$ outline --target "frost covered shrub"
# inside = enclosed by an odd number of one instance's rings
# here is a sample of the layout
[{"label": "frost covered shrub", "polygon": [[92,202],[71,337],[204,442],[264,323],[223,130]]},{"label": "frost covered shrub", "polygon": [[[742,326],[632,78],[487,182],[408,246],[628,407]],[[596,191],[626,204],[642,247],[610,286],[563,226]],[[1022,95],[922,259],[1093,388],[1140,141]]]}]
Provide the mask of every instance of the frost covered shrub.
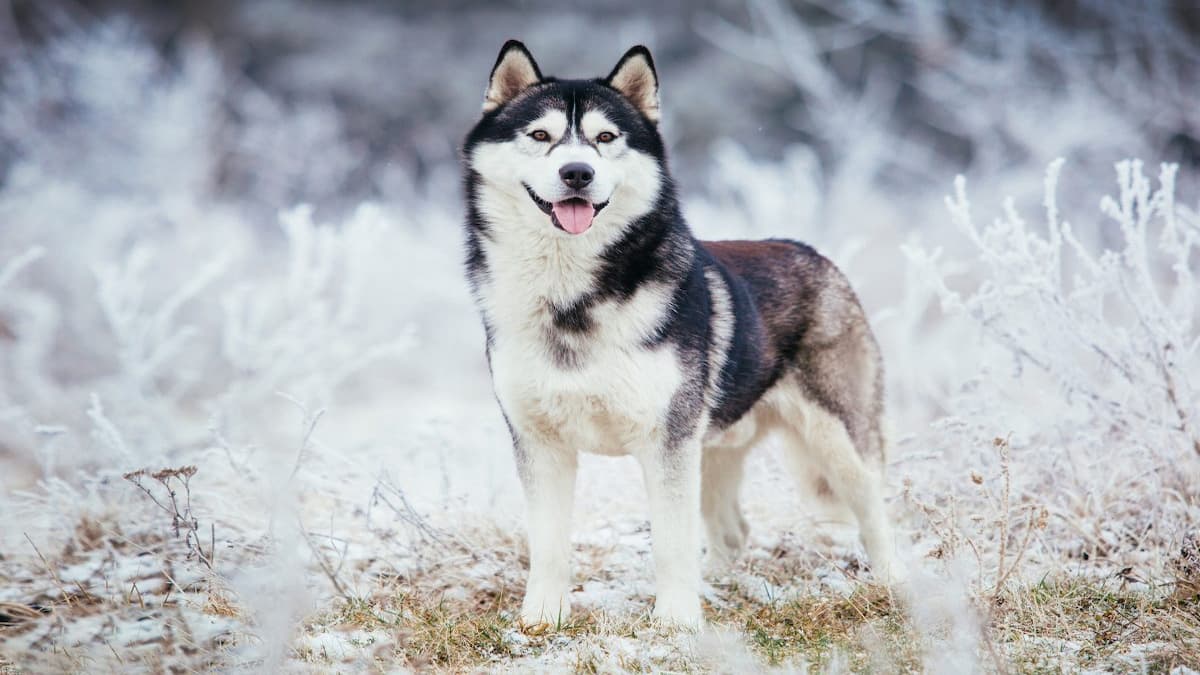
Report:
[{"label": "frost covered shrub", "polygon": [[[931,292],[895,253],[900,244],[945,247],[947,271],[970,255],[970,240],[950,236],[941,199],[945,185],[957,172],[969,177],[976,206],[987,209],[1011,196],[1017,208],[1027,212],[1042,200],[1041,170],[1056,157],[1068,159],[1074,180],[1085,186],[1108,178],[1112,164],[1124,157],[1170,157],[1186,164],[1178,179],[1186,191],[1195,185],[1197,117],[1183,92],[1196,89],[1200,46],[1189,10],[1160,3],[1136,4],[1091,0],[1080,3],[897,3],[878,0],[750,0],[739,12],[710,10],[697,18],[696,29],[711,45],[748,64],[763,100],[751,99],[764,110],[756,118],[783,120],[797,144],[775,143],[767,163],[729,142],[715,144],[710,178],[702,194],[684,202],[695,223],[719,236],[792,236],[810,241],[846,269],[871,314],[887,363],[889,405],[901,428],[908,431],[950,411],[943,393],[961,381],[961,365],[944,364],[945,346],[970,340],[961,323],[941,321],[927,312]],[[1095,201],[1086,189],[1068,189],[1055,198],[1070,213],[1090,208]],[[778,138],[741,134],[742,144],[761,144]],[[1114,247],[1116,242],[1083,233],[1085,243]]]},{"label": "frost covered shrub", "polygon": [[[970,241],[974,256],[956,267],[967,272],[962,280],[948,273],[940,251],[908,245],[906,255],[940,296],[943,312],[968,319],[977,327],[981,347],[976,373],[965,373],[952,413],[921,439],[940,450],[941,459],[958,470],[910,476],[911,489],[960,517],[995,511],[993,483],[975,491],[964,487],[968,476],[977,484],[1009,456],[995,453],[986,439],[1012,433],[1011,469],[1016,502],[1044,507],[1049,513],[1048,534],[1034,538],[1044,553],[1135,562],[1151,560],[1178,542],[1195,518],[1198,489],[1194,479],[1200,460],[1200,338],[1197,261],[1200,250],[1200,220],[1196,211],[1175,202],[1175,165],[1162,165],[1156,188],[1136,160],[1117,164],[1119,194],[1100,200],[1101,221],[1083,226],[1069,222],[1059,211],[1055,192],[1062,161],[1055,161],[1045,174],[1045,226],[1034,229],[1010,202],[990,226],[976,225],[962,177],[947,202],[956,228]],[[1007,544],[994,528],[976,529],[993,547]],[[1112,249],[1093,243],[1107,239],[1116,242]],[[969,366],[958,353],[953,357],[958,367]],[[964,499],[951,505],[956,493]]]},{"label": "frost covered shrub", "polygon": [[[1196,166],[1200,125],[1186,93],[1200,86],[1194,64],[1200,57],[1194,9],[1171,3],[1127,3],[1110,1],[995,3],[941,1],[900,3],[883,0],[750,0],[741,15],[714,12],[697,22],[698,32],[713,44],[757,66],[759,81],[787,83],[783,91],[774,91],[773,110],[815,148],[827,173],[846,177],[829,183],[830,190],[857,189],[869,181],[909,190],[940,191],[948,172],[986,179],[983,188],[1024,201],[1038,190],[1026,177],[1058,156],[1068,159],[1076,170],[1095,180],[1119,157],[1169,157]],[[1081,206],[1070,193],[1059,197],[1067,207]]]},{"label": "frost covered shrub", "polygon": [[[90,447],[87,462],[115,461],[125,468],[207,439],[214,430],[246,442],[246,425],[262,430],[262,410],[279,407],[278,391],[317,407],[324,406],[349,377],[402,352],[412,338],[401,306],[386,306],[379,276],[388,261],[373,265],[365,251],[390,251],[399,241],[380,209],[364,208],[339,229],[313,224],[309,209],[295,209],[282,215],[283,245],[267,252],[256,247],[257,239],[231,227],[221,239],[185,252],[176,240],[134,246],[128,253],[92,262],[93,296],[64,297],[54,292],[57,248],[34,249],[8,266],[14,281],[0,291],[0,308],[16,347],[0,355],[10,429],[68,435],[54,441],[70,454]],[[100,320],[82,330],[54,317],[71,311],[68,302],[99,310]],[[64,369],[59,360],[92,335],[86,369]],[[33,438],[9,441],[12,450],[53,463],[52,454]],[[89,426],[97,428],[92,443],[78,433]],[[31,275],[37,265],[44,266],[41,277]]]},{"label": "frost covered shrub", "polygon": [[[117,462],[120,471],[208,442],[214,430],[231,442],[265,441],[234,428],[261,425],[262,411],[291,408],[276,395],[282,391],[318,409],[353,375],[400,351],[410,338],[407,304],[385,290],[407,256],[424,256],[429,245],[412,246],[411,227],[396,212],[364,205],[335,224],[316,224],[312,208],[291,208],[274,217],[254,203],[230,202],[216,186],[244,140],[263,126],[285,134],[296,124],[278,105],[233,79],[203,42],[187,43],[176,63],[168,63],[127,25],[117,21],[57,38],[25,59],[8,62],[0,79],[0,130],[8,163],[0,191],[0,415],[0,452],[49,476],[77,465]],[[253,146],[238,165],[266,180],[289,182],[292,169],[336,170],[336,153],[325,153],[319,162],[295,162],[293,151],[320,152],[301,131],[292,134],[288,148]],[[221,103],[228,97],[274,114],[251,116],[232,130]],[[422,208],[430,224],[442,218]],[[275,202],[272,212],[291,205]]]}]

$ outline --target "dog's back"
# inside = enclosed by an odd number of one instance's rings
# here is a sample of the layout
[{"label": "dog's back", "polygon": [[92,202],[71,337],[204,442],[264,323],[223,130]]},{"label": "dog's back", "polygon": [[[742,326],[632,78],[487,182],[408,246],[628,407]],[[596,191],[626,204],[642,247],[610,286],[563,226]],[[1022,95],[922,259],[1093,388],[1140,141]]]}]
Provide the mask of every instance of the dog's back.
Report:
[{"label": "dog's back", "polygon": [[833,263],[804,243],[779,239],[762,241],[703,241],[700,246],[725,269],[734,304],[737,328],[730,348],[736,352],[726,361],[722,404],[714,410],[712,423],[724,426],[739,419],[763,393],[791,374],[797,377],[806,395],[843,421],[858,452],[865,457],[882,460],[883,369],[879,350],[858,299],[843,274]]}]

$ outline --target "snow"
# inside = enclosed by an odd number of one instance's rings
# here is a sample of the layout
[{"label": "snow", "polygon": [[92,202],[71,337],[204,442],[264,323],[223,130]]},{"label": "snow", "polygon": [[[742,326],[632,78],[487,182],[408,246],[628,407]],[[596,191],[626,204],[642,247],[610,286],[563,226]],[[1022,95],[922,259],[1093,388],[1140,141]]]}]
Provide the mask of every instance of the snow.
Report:
[{"label": "snow", "polygon": [[[184,40],[173,60],[164,59],[129,22],[110,20],[79,26],[5,63],[0,100],[0,413],[0,597],[33,617],[0,629],[0,656],[29,669],[82,669],[117,664],[313,670],[335,663],[359,670],[397,637],[389,632],[314,622],[344,601],[400,587],[464,606],[523,586],[522,504],[505,425],[491,395],[478,321],[461,276],[460,207],[453,153],[427,139],[416,161],[366,160],[352,120],[327,97],[295,99],[245,80],[202,38]],[[925,633],[927,666],[973,667],[980,651],[977,605],[1007,573],[1010,584],[1062,573],[1104,579],[1129,566],[1140,579],[1162,579],[1200,515],[1195,444],[1200,437],[1200,234],[1195,167],[1160,165],[1156,134],[1196,130],[1175,69],[1151,78],[1096,76],[1057,29],[1003,31],[1021,18],[959,8],[898,16],[890,3],[843,3],[842,29],[790,20],[778,3],[751,3],[749,27],[707,13],[696,21],[705,53],[727,52],[770,71],[720,80],[805,99],[790,121],[814,136],[813,145],[741,136],[689,150],[715,117],[705,55],[665,86],[668,142],[679,133],[686,213],[701,237],[802,237],[833,257],[858,287],[885,352],[893,433],[888,494],[915,578],[913,616]],[[854,530],[810,508],[769,446],[753,456],[743,494],[753,531],[742,561],[708,576],[707,599],[717,605],[731,584],[764,606],[806,596],[849,597],[869,575]],[[654,593],[644,489],[631,459],[584,458],[575,514],[575,607],[615,623],[646,613]],[[266,69],[297,91],[340,89],[347,99],[477,111],[477,83],[453,82],[436,100],[379,86],[356,62],[384,62],[395,32],[414,40],[439,19],[396,25],[362,7],[345,15],[346,29],[360,32],[353,54],[330,55],[329,10],[266,2],[241,18],[266,40],[285,11],[314,49]],[[760,666],[735,627],[715,627],[696,637],[659,631],[553,638],[543,651],[511,626],[502,635],[519,655],[495,670],[559,670],[593,658],[601,670],[697,664],[738,671]],[[909,82],[944,133],[971,141],[973,161],[959,165],[926,135],[889,126],[894,97],[885,77],[863,89],[843,82],[831,54],[873,31],[916,43],[939,67],[917,67]],[[190,487],[197,543],[216,557],[210,570],[165,515],[122,474],[187,465],[199,467]],[[1118,662],[1136,668],[1159,647],[1131,644]],[[1026,54],[1029,42],[1054,64],[1048,76]],[[425,121],[426,136],[461,135],[464,130]],[[954,18],[971,27],[959,45],[945,32]],[[1071,664],[1080,644],[1045,644]],[[581,17],[555,13],[546,26],[576,26]],[[1179,35],[1156,14],[1149,35]],[[1120,3],[1098,4],[1118,24]],[[575,49],[547,36],[550,53]],[[1193,43],[1162,40],[1190,56]]]}]

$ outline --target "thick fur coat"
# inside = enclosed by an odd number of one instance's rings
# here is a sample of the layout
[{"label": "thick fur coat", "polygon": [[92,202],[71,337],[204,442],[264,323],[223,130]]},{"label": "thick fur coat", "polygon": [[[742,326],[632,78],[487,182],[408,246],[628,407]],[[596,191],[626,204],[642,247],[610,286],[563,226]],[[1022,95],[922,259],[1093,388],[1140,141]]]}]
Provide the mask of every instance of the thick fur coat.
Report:
[{"label": "thick fur coat", "polygon": [[567,80],[545,77],[525,47],[516,41],[505,44],[490,76],[482,115],[462,148],[467,201],[466,270],[487,334],[487,352],[496,396],[512,433],[515,458],[527,498],[530,570],[521,619],[530,623],[561,620],[570,612],[570,515],[579,452],[634,455],[643,468],[649,501],[657,584],[654,616],[673,623],[697,626],[702,620],[699,596],[702,541],[715,562],[731,561],[745,541],[748,526],[737,503],[744,457],[768,432],[782,435],[798,477],[854,512],[875,574],[893,580],[899,573],[881,493],[883,374],[879,350],[854,291],[835,265],[805,244],[788,240],[698,242],[681,215],[659,131],[658,80],[649,51],[634,46],[603,79]]}]

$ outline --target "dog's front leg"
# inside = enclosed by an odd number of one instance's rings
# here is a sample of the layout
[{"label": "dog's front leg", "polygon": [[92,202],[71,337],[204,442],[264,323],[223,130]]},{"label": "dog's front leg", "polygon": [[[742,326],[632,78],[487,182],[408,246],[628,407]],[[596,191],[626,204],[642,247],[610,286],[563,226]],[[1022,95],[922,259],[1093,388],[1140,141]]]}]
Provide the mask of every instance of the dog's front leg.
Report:
[{"label": "dog's front leg", "polygon": [[699,596],[701,579],[700,564],[700,514],[701,448],[699,439],[683,442],[677,447],[653,447],[639,454],[647,490],[653,543],[657,593],[653,616],[665,622],[690,627],[699,627],[703,620]]},{"label": "dog's front leg", "polygon": [[514,445],[517,464],[526,497],[527,525],[530,566],[526,590],[521,612],[521,620],[530,626],[546,622],[559,625],[569,616],[570,608],[568,594],[570,582],[570,523],[577,466],[577,453],[539,444],[519,441]]}]

